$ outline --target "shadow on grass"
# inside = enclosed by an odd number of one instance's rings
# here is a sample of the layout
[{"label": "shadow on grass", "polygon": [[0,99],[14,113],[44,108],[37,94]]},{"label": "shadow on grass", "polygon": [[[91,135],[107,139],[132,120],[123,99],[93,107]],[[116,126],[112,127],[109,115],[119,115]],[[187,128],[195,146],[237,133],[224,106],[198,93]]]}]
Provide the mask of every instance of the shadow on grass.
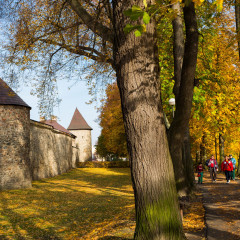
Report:
[{"label": "shadow on grass", "polygon": [[[32,220],[31,222],[31,218],[25,218],[21,215],[20,215],[13,211],[9,208],[7,200],[3,197],[2,196],[1,201],[1,202],[4,207],[3,211],[1,213],[2,216],[6,216],[8,220],[11,225],[17,239],[21,240],[28,239],[23,236],[19,229],[23,229],[27,231],[27,237],[31,236],[33,238],[31,239],[45,240],[50,239],[57,240],[61,240],[62,238],[57,237],[54,232],[54,231],[50,229],[48,230],[43,229],[36,226]],[[3,234],[0,239],[8,239]]]},{"label": "shadow on grass", "polygon": [[99,240],[130,240],[130,238],[125,238],[110,236],[106,236],[98,239]]},{"label": "shadow on grass", "polygon": [[[119,170],[118,174],[108,171],[98,175],[97,170],[89,170],[75,169],[66,174],[49,179],[33,182],[33,188],[0,192],[0,239],[8,239],[11,235],[12,239],[23,240],[28,239],[41,240],[56,239],[54,240],[67,239],[82,239],[96,229],[104,229],[109,223],[116,222],[120,219],[127,219],[134,214],[134,207],[129,207],[134,205],[133,193],[131,187],[130,175],[123,170]],[[1,233],[1,229],[7,230]],[[122,238],[112,238],[116,240]]]}]

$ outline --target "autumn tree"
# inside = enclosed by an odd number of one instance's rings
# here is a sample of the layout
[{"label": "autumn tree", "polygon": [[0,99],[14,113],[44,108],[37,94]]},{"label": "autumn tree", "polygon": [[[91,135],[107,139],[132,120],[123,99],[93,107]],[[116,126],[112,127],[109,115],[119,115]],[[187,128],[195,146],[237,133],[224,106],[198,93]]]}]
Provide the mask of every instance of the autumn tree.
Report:
[{"label": "autumn tree", "polygon": [[[28,58],[26,54],[35,54],[35,50],[39,51],[43,44],[49,50],[48,79],[53,80],[54,72],[51,66],[53,57],[59,54],[68,59],[69,53],[77,59],[86,57],[107,67],[111,65],[116,71],[118,85],[120,92],[122,109],[127,140],[135,198],[136,214],[136,224],[135,239],[184,239],[179,212],[172,162],[168,146],[169,141],[172,158],[176,159],[182,155],[182,143],[188,127],[191,111],[198,46],[198,31],[194,3],[190,1],[184,5],[183,11],[186,34],[185,38],[183,62],[181,69],[181,79],[176,100],[176,113],[170,128],[168,141],[166,132],[160,94],[159,69],[159,58],[157,48],[157,27],[156,20],[153,16],[148,24],[144,25],[141,17],[135,19],[145,33],[139,38],[132,32],[126,35],[123,29],[131,20],[123,13],[130,9],[136,9],[136,4],[140,12],[146,12],[152,6],[158,9],[167,7],[167,3],[151,0],[142,1],[138,0],[118,1],[92,1],[68,0],[66,5],[61,1],[31,1],[27,2],[19,10],[23,18],[19,18],[18,32],[23,34],[14,36],[16,43],[12,49],[15,54],[11,60],[19,58],[19,62],[28,63],[30,59],[37,61],[33,56]],[[180,173],[184,173],[183,162],[174,160],[174,164],[178,164]],[[179,180],[178,185],[184,186],[186,182],[179,173]],[[20,37],[24,35],[26,39]],[[71,65],[75,64],[74,60]]]},{"label": "autumn tree", "polygon": [[106,157],[110,155],[118,157],[127,157],[127,149],[126,138],[123,121],[119,91],[116,83],[112,83],[114,84],[109,84],[106,90],[106,98],[100,110],[100,125],[102,128],[101,134],[98,139],[97,149],[97,153],[102,157]]},{"label": "autumn tree", "polygon": [[[204,23],[204,27],[201,31],[202,34],[199,55],[197,75],[200,79],[201,84],[199,86],[195,91],[193,103],[193,111],[191,123],[191,134],[193,138],[193,146],[199,146],[202,142],[203,137],[205,134],[205,147],[209,154],[213,154],[219,138],[221,144],[221,138],[225,139],[226,152],[230,150],[237,153],[233,146],[236,144],[236,150],[237,148],[237,138],[234,132],[238,133],[239,121],[238,117],[239,113],[239,99],[238,94],[240,85],[239,82],[239,74],[238,51],[235,43],[234,14],[229,8],[225,7],[222,13],[210,20],[211,24]],[[205,11],[207,15],[210,12]]]}]

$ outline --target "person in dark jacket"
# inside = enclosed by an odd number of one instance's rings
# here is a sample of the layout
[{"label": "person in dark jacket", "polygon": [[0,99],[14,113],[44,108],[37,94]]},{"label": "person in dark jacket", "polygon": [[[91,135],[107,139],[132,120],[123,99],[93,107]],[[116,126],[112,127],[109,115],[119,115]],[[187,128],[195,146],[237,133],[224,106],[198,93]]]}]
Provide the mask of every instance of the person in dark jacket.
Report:
[{"label": "person in dark jacket", "polygon": [[231,153],[229,156],[229,158],[231,161],[233,165],[233,171],[231,173],[231,178],[229,179],[234,180],[235,180],[235,175],[236,163],[236,159],[232,157]]},{"label": "person in dark jacket", "polygon": [[233,165],[231,161],[231,160],[228,159],[228,156],[225,156],[225,158],[221,165],[221,170],[225,172],[225,176],[226,176],[227,183],[230,183],[231,172],[233,171]]}]

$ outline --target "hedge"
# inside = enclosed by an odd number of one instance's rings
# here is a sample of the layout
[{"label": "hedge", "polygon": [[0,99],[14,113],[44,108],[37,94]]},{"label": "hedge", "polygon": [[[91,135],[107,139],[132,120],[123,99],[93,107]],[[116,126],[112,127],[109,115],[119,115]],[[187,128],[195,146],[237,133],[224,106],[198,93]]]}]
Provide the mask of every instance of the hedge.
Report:
[{"label": "hedge", "polygon": [[79,162],[77,165],[78,168],[126,168],[130,167],[129,161],[106,161],[102,162],[98,161],[89,161],[85,162]]}]

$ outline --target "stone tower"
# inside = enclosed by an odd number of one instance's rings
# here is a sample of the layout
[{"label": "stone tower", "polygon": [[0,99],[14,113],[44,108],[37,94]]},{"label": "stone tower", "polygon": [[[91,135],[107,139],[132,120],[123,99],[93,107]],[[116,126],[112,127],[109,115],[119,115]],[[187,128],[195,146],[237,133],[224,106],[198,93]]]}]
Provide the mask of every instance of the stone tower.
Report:
[{"label": "stone tower", "polygon": [[92,150],[91,131],[92,129],[87,123],[83,117],[80,113],[77,108],[76,108],[70,124],[68,128],[69,131],[77,137],[75,140],[75,147],[78,148],[78,153],[80,163],[81,162],[92,160]]},{"label": "stone tower", "polygon": [[7,189],[11,189],[31,187],[31,179],[29,165],[30,135],[30,107],[0,78],[0,190]]}]

